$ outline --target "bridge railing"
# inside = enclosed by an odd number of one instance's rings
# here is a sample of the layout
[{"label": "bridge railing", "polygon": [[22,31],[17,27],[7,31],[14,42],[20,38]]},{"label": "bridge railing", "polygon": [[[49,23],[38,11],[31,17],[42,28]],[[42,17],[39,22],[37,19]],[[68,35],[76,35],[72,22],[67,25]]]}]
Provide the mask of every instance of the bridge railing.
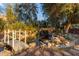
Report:
[{"label": "bridge railing", "polygon": [[20,30],[16,31],[18,30],[11,30],[7,29],[9,30],[4,30],[4,40],[3,38],[4,43],[5,43],[9,44],[11,39],[12,41],[12,47],[16,46],[14,45],[15,43],[14,42],[17,38],[19,42],[20,41],[23,39],[24,43],[26,43],[28,34],[26,30],[24,31]]}]

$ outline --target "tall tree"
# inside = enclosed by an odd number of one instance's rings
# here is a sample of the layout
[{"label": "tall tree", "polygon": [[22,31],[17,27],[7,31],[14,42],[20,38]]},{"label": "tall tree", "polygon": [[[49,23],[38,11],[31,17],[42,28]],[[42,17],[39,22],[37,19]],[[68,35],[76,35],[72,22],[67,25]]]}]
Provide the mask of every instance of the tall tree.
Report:
[{"label": "tall tree", "polygon": [[17,5],[16,9],[16,13],[18,13],[18,20],[23,21],[26,23],[32,22],[37,19],[36,14],[36,9],[35,5],[30,3],[31,4],[25,3],[26,4],[20,3],[22,4],[15,4]]},{"label": "tall tree", "polygon": [[[71,23],[78,22],[78,17],[77,17],[78,16],[78,12],[79,10],[78,11],[79,7],[78,8],[79,4],[44,4],[45,6],[44,8],[46,12],[47,12],[49,17],[48,19],[51,22],[51,24],[55,25],[56,28],[58,26],[60,27],[60,24],[62,24],[62,26],[65,26],[65,29],[67,29],[67,33],[70,27],[70,25]],[[75,15],[76,15],[76,16]],[[76,18],[77,18],[77,19]],[[64,23],[64,24],[63,24]],[[57,25],[58,24],[58,25]],[[65,25],[66,25],[66,26]]]},{"label": "tall tree", "polygon": [[14,11],[12,5],[8,4],[7,5],[6,12],[6,16],[9,23],[11,23],[15,21],[16,17],[14,14]]}]

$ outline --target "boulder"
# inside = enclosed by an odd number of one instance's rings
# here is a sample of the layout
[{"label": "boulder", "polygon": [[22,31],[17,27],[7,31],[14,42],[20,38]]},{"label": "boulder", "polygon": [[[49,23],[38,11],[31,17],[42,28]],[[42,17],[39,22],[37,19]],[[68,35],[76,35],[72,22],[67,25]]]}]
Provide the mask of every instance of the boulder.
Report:
[{"label": "boulder", "polygon": [[9,47],[10,45],[13,49],[15,54],[16,54],[29,47],[28,45],[21,41],[15,40],[14,43],[14,48],[12,45],[12,40],[10,40]]}]

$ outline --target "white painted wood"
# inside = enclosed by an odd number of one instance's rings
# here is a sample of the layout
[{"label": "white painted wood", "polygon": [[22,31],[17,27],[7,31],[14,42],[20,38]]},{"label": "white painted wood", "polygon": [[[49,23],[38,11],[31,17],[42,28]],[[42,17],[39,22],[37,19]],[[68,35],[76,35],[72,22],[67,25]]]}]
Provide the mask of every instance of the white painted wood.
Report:
[{"label": "white painted wood", "polygon": [[21,30],[19,30],[19,41],[21,41],[20,35],[21,37],[20,33],[21,35]]},{"label": "white painted wood", "polygon": [[[20,42],[22,38],[21,39],[21,35],[25,38],[24,39],[24,43],[26,44],[27,42],[27,38],[28,36],[27,31],[23,31],[21,29],[17,31],[15,30],[11,30],[10,32],[9,28],[7,32],[7,30],[4,30],[4,43],[8,43],[7,44],[11,43],[13,48],[14,48],[15,44],[16,43],[14,43],[17,38],[20,39],[18,41]],[[22,31],[23,34],[23,36],[21,33]],[[13,43],[10,42],[11,40],[12,42]],[[17,33],[18,33],[19,34],[17,34]],[[10,34],[11,34],[11,35],[10,36]],[[18,35],[18,38],[17,36]]]},{"label": "white painted wood", "polygon": [[4,30],[4,43],[6,43],[6,30]]},{"label": "white painted wood", "polygon": [[16,29],[14,33],[15,33],[15,41],[16,39],[16,32],[17,34]]},{"label": "white painted wood", "polygon": [[12,37],[12,46],[14,49],[14,44],[15,36],[14,29],[12,32],[13,39]]},{"label": "white painted wood", "polygon": [[7,39],[7,44],[9,44],[9,40],[10,40],[9,36],[10,30],[8,28],[7,36],[8,34]]}]

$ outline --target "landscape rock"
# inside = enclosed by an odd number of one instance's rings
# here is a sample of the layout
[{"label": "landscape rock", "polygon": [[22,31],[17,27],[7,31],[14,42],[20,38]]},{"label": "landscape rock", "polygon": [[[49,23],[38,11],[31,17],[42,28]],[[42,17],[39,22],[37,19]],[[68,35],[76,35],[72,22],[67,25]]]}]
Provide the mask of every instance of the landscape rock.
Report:
[{"label": "landscape rock", "polygon": [[70,41],[66,40],[65,38],[61,36],[56,36],[58,37],[54,37],[53,41],[53,45],[57,47],[61,47],[59,46],[64,47],[69,47],[70,45]]},{"label": "landscape rock", "polygon": [[11,39],[9,44],[13,49],[15,53],[15,54],[21,52],[23,50],[28,48],[29,46],[23,42],[21,40],[20,42],[17,40],[14,41],[15,45],[14,43],[14,48],[12,45],[12,41]]}]

